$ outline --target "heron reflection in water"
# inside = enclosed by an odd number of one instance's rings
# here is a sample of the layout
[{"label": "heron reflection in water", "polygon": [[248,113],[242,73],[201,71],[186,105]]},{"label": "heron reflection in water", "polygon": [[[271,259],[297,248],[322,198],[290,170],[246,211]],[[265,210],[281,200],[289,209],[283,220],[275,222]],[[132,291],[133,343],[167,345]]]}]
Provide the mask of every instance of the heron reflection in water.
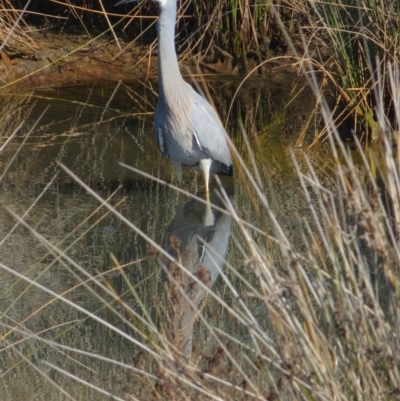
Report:
[{"label": "heron reflection in water", "polygon": [[[228,249],[232,219],[230,215],[217,210],[210,210],[210,204],[205,204],[195,200],[190,200],[184,204],[179,202],[173,221],[166,230],[164,240],[164,249],[179,263],[175,263],[164,257],[160,258],[160,262],[167,275],[166,284],[167,288],[168,310],[171,325],[173,329],[173,342],[186,358],[191,357],[193,326],[200,311],[200,305],[208,291],[187,273],[194,276],[209,289],[213,286],[222,268]],[[215,191],[210,191],[210,202],[215,205],[223,208],[220,194]],[[232,194],[232,189],[224,189]],[[184,267],[184,271],[180,266]]]}]

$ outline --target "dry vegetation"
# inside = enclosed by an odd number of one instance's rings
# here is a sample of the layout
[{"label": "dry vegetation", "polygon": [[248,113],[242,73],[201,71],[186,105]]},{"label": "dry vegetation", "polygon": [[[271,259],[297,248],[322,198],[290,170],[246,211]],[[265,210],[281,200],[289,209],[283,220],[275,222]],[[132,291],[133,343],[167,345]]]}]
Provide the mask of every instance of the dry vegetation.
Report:
[{"label": "dry vegetation", "polygon": [[[70,332],[79,337],[83,318],[93,321],[111,349],[114,341],[124,342],[130,356],[106,357],[95,349],[69,346],[58,340],[62,328],[50,325],[51,333],[26,331],[23,321],[12,321],[5,310],[0,321],[2,329],[3,376],[14,370],[16,378],[23,377],[15,361],[17,357],[29,364],[67,399],[72,397],[67,388],[58,388],[58,382],[67,377],[79,381],[106,399],[149,400],[158,399],[185,400],[396,400],[400,392],[399,352],[400,186],[399,166],[400,84],[398,44],[399,12],[394,2],[318,2],[281,0],[278,10],[256,1],[228,5],[237,11],[233,19],[242,30],[251,20],[245,41],[239,29],[219,34],[219,28],[226,26],[226,3],[220,2],[213,8],[199,4],[195,11],[202,15],[207,11],[211,26],[197,38],[194,34],[186,51],[206,56],[210,50],[210,35],[216,42],[214,48],[225,46],[232,59],[246,57],[254,46],[257,62],[263,63],[263,52],[257,32],[264,32],[292,49],[292,58],[305,75],[320,105],[324,135],[330,145],[333,182],[326,179],[316,157],[299,152],[291,153],[293,172],[299,180],[305,213],[291,216],[303,226],[298,239],[291,236],[290,219],[281,219],[273,205],[274,188],[268,186],[268,168],[249,145],[246,160],[234,148],[237,185],[246,188],[246,203],[233,202],[230,191],[216,193],[214,212],[200,199],[191,218],[200,218],[194,230],[180,237],[176,225],[164,243],[153,238],[133,221],[126,218],[112,201],[104,199],[64,165],[58,166],[120,223],[148,244],[149,276],[162,269],[164,280],[158,287],[152,282],[152,302],[133,284],[117,259],[113,259],[113,273],[121,277],[126,292],[122,293],[100,272],[87,272],[79,262],[79,255],[70,256],[69,248],[53,243],[36,231],[8,205],[3,205],[16,222],[34,237],[47,254],[40,262],[47,268],[57,261],[60,270],[69,272],[96,302],[96,312],[87,309],[84,301],[70,297],[73,288],[57,294],[51,287],[0,262],[2,274],[14,277],[59,303],[70,307],[77,323]],[[340,133],[340,124],[351,119],[349,127],[361,138],[381,139],[374,151],[353,137],[354,153],[344,146]],[[112,366],[126,386],[123,395],[113,393],[109,386],[115,377],[100,378],[86,371],[96,371],[97,364]],[[334,111],[325,100],[317,73],[334,83],[339,97]],[[10,48],[21,41],[23,33],[19,28],[14,30]],[[210,212],[214,219],[215,239],[207,230]],[[229,239],[235,255],[224,262]],[[171,185],[154,177],[147,177],[161,187]],[[323,47],[330,48],[331,58],[317,51]],[[67,368],[58,361],[68,360]],[[14,15],[7,25],[13,27]],[[249,143],[243,131],[243,143]],[[27,350],[18,346],[28,343]]]}]

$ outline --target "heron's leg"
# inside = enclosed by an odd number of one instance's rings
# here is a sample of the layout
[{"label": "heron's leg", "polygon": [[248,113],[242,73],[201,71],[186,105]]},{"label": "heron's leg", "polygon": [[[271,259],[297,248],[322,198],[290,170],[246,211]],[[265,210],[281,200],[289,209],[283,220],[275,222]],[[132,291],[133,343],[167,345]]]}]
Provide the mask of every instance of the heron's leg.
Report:
[{"label": "heron's leg", "polygon": [[181,185],[182,183],[182,170],[181,163],[177,162],[171,160],[173,166],[178,179],[179,184]]},{"label": "heron's leg", "polygon": [[207,196],[206,210],[203,219],[203,223],[204,227],[213,226],[215,222],[215,218],[213,212],[211,208],[211,205],[209,201],[209,197]]},{"label": "heron's leg", "polygon": [[212,160],[210,159],[204,159],[200,160],[201,169],[202,169],[204,176],[205,182],[206,196],[208,200],[209,198],[209,183],[210,169],[212,162]]}]

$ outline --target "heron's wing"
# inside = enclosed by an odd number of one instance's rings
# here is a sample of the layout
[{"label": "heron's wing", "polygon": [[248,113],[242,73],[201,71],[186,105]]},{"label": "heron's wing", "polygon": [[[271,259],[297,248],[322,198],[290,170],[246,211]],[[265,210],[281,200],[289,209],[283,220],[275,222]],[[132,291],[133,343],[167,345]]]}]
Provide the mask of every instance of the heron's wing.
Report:
[{"label": "heron's wing", "polygon": [[200,149],[206,153],[212,160],[222,163],[229,167],[232,163],[231,156],[225,137],[225,131],[215,111],[208,101],[193,90],[192,126],[194,131],[194,136],[197,143],[200,144]]},{"label": "heron's wing", "polygon": [[166,148],[165,144],[165,140],[162,128],[157,124],[155,124],[155,133],[157,144],[161,153],[165,156],[168,157],[167,149]]}]

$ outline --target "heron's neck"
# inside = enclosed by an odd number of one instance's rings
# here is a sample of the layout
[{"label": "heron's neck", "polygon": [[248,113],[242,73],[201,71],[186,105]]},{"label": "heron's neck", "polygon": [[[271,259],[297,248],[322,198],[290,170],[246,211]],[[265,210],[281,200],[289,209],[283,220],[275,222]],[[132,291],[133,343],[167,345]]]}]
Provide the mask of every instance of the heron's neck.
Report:
[{"label": "heron's neck", "polygon": [[179,83],[183,79],[180,73],[176,53],[174,40],[176,15],[176,0],[170,0],[160,7],[160,12],[158,24],[158,63],[159,85],[160,96],[165,96],[176,88]]}]

